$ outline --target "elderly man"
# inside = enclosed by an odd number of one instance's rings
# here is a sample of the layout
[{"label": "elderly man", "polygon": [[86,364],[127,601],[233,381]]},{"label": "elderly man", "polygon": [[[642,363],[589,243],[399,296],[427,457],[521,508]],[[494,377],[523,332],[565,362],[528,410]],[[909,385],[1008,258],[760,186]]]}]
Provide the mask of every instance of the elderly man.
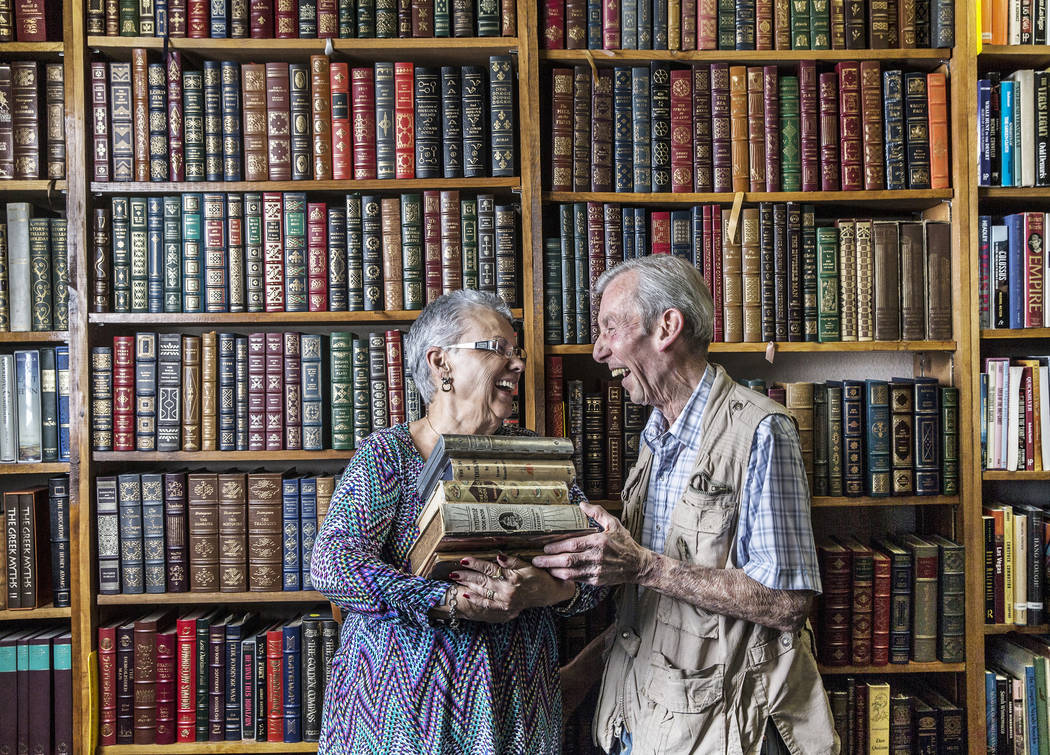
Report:
[{"label": "elderly man", "polygon": [[[786,751],[809,755],[838,752],[839,744],[804,622],[820,583],[810,519],[808,487],[794,423],[782,406],[734,382],[721,367],[706,361],[712,335],[712,297],[697,269],[680,259],[661,255],[631,260],[606,272],[598,281],[600,334],[592,353],[622,382],[632,401],[655,407],[642,435],[640,456],[625,482],[623,525],[597,505],[581,504],[604,529],[602,533],[551,544],[532,562],[556,577],[595,585],[620,585],[616,623],[608,635],[606,664],[594,725],[597,744],[611,753],[748,753]],[[594,673],[585,659],[574,664],[583,673]]]}]

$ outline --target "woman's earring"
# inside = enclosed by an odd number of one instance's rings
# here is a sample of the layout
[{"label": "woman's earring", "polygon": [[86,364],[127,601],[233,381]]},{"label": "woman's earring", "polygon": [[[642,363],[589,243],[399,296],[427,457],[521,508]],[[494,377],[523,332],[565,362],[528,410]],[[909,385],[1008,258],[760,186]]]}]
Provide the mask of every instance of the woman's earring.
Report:
[{"label": "woman's earring", "polygon": [[452,388],[453,380],[450,375],[444,375],[441,379],[441,390],[444,392],[451,392]]}]

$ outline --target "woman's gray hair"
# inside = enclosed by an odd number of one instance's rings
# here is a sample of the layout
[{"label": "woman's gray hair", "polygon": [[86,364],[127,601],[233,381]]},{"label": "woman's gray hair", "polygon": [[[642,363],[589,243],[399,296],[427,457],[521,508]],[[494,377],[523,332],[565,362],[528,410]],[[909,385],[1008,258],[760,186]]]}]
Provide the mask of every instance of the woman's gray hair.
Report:
[{"label": "woman's gray hair", "polygon": [[594,294],[600,296],[614,279],[630,272],[637,273],[637,284],[634,290],[636,306],[641,316],[644,333],[649,334],[660,316],[668,309],[676,309],[682,313],[685,323],[682,335],[688,343],[705,354],[713,336],[713,315],[714,307],[712,295],[700,272],[691,264],[681,258],[669,255],[660,254],[631,259],[605,271],[596,282]]},{"label": "woman's gray hair", "polygon": [[427,350],[432,347],[443,347],[459,342],[466,326],[466,319],[474,310],[487,309],[513,323],[513,317],[509,307],[501,298],[493,294],[475,290],[461,289],[443,295],[426,306],[412,325],[405,339],[403,348],[405,363],[410,370],[424,405],[429,405],[435,391],[426,357]]}]

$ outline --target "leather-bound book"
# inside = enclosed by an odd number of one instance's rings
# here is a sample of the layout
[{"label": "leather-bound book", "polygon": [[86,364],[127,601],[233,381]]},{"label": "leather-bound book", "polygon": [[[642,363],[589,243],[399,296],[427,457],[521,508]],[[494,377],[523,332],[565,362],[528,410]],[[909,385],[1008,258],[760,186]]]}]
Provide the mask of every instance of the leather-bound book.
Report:
[{"label": "leather-bound book", "polygon": [[353,139],[351,134],[350,84],[348,64],[334,62],[329,65],[331,98],[331,114],[332,124],[331,128],[332,148],[332,178],[336,180],[345,180],[351,178],[352,174],[351,170],[353,157]]},{"label": "leather-bound book", "polygon": [[844,492],[846,496],[857,497],[865,495],[865,448],[864,385],[863,381],[843,381],[842,394],[842,424]]},{"label": "leather-bound book", "polygon": [[898,244],[898,224],[894,221],[874,221],[872,226],[874,305],[874,340],[881,341],[899,340],[901,336],[900,317],[900,296],[901,290],[899,245]]},{"label": "leather-bound book", "polygon": [[395,177],[399,179],[415,178],[414,108],[414,65],[410,62],[396,62],[394,66],[394,157]]},{"label": "leather-bound book", "polygon": [[201,451],[214,451],[217,447],[217,348],[215,331],[208,331],[201,334]]},{"label": "leather-bound book", "polygon": [[764,165],[765,177],[764,190],[770,192],[780,191],[781,183],[781,148],[778,74],[776,66],[766,66],[762,69],[762,78],[764,133],[764,140],[762,161]]},{"label": "leather-bound book", "polygon": [[182,451],[201,451],[201,336],[183,335],[182,390]]},{"label": "leather-bound book", "polygon": [[556,68],[552,70],[551,123],[552,142],[551,163],[551,191],[571,191],[573,186],[573,154],[574,150],[573,113],[573,91],[574,73],[572,68]]},{"label": "leather-bound book", "polygon": [[435,191],[424,191],[423,196],[423,254],[425,301],[428,305],[442,294],[442,246],[440,202],[440,193]]},{"label": "leather-bound book", "polygon": [[747,67],[746,72],[746,86],[748,150],[748,183],[751,191],[764,191],[766,187],[766,174],[767,168],[765,147],[766,147],[765,121],[766,117],[764,73],[762,67]]},{"label": "leather-bound book", "polygon": [[386,374],[385,343],[383,334],[378,332],[370,332],[368,336],[367,348],[368,354],[370,397],[371,423],[373,430],[390,426],[389,415],[388,387]]},{"label": "leather-bound book", "polygon": [[[721,280],[717,284],[722,297],[722,312],[721,329],[716,329],[716,338],[728,342],[743,342],[743,309],[744,299],[741,249],[739,231],[735,238],[730,238],[728,228],[729,214],[715,213],[716,206],[711,208],[710,231],[712,239],[712,261],[718,255],[721,259]],[[705,207],[705,275],[708,268],[706,255],[707,235],[707,208]],[[710,265],[714,284],[714,265]]]},{"label": "leather-bound book", "polygon": [[830,4],[829,0],[811,0],[809,29],[810,33],[810,48],[814,50],[826,50],[831,49],[831,33]]},{"label": "leather-bound book", "polygon": [[898,28],[899,47],[911,49],[917,47],[916,6],[916,0],[898,0],[896,21]]},{"label": "leather-bound book", "polygon": [[110,227],[110,214],[107,208],[96,208],[94,212],[92,258],[92,312],[110,312],[111,264]]},{"label": "leather-bound book", "polygon": [[361,226],[362,244],[362,281],[364,305],[364,311],[377,311],[384,308],[383,297],[382,225],[381,220],[381,198],[377,195],[367,195],[361,198],[362,218]]},{"label": "leather-bound book", "polygon": [[926,338],[930,340],[950,340],[952,336],[951,229],[948,223],[930,221],[925,224],[926,234],[926,280],[929,288],[925,295],[926,307]]},{"label": "leather-bound book", "polygon": [[885,149],[883,135],[883,117],[882,78],[878,61],[862,61],[859,68],[862,129],[864,185],[865,190],[881,190],[885,188]]},{"label": "leather-bound book", "polygon": [[266,360],[265,334],[253,333],[248,336],[248,438],[249,450],[258,451],[265,450]]},{"label": "leather-bound book", "polygon": [[355,447],[359,446],[372,431],[372,419],[369,348],[368,336],[358,336],[354,335],[351,347],[352,364],[353,426],[353,442]]},{"label": "leather-bound book", "polygon": [[[307,302],[309,311],[327,311],[328,293],[327,289],[329,245],[327,237],[328,223],[328,214],[324,203],[311,202],[307,204],[306,219],[306,230]],[[340,259],[345,253],[345,241],[338,253],[334,250],[333,257]],[[345,292],[345,278],[341,283]]]},{"label": "leather-bound book", "polygon": [[186,473],[165,473],[163,478],[164,538],[165,582],[167,592],[178,593],[187,592],[189,588],[189,571],[187,539],[188,527],[186,480]]},{"label": "leather-bound book", "polygon": [[191,592],[218,592],[220,588],[219,557],[219,507],[217,474],[211,473],[189,473],[187,477],[187,495],[189,550],[189,583]]},{"label": "leather-bound book", "polygon": [[773,31],[774,49],[779,50],[792,50],[791,22],[791,5],[790,0],[773,0]]},{"label": "leather-bound book", "polygon": [[940,404],[938,386],[934,378],[916,378],[914,383],[915,393],[914,405],[915,409],[914,453],[915,457],[915,483],[916,495],[939,495],[941,488],[940,446],[942,437],[939,425]]},{"label": "leather-bound book", "polygon": [[242,473],[224,473],[217,476],[218,497],[219,588],[221,592],[245,592],[247,588],[247,499],[246,476]]},{"label": "leather-bound book", "polygon": [[925,302],[928,292],[924,290],[925,228],[921,222],[901,222],[899,226],[901,323],[901,339],[906,340],[921,340],[926,337],[925,316],[926,309]]},{"label": "leather-bound book", "polygon": [[384,334],[385,360],[388,397],[388,408],[391,426],[404,422],[406,418],[405,401],[404,370],[402,355],[402,335],[400,330],[387,330]]},{"label": "leather-bound book", "polygon": [[156,451],[156,411],[157,389],[157,333],[140,332],[135,334],[135,386],[136,450],[145,451]]},{"label": "leather-bound book", "polygon": [[779,174],[772,170],[767,171],[767,186],[771,179],[777,182],[778,190],[789,191],[798,191],[801,186],[800,123],[799,108],[799,80],[797,76],[781,76],[778,81],[779,97],[779,122],[778,127],[779,143],[778,148],[780,169]]},{"label": "leather-bound book", "polygon": [[[0,92],[6,92],[9,98],[0,111],[0,176],[19,179],[35,179],[39,177],[39,133],[38,93],[37,68],[34,62],[17,61],[7,66],[0,66]],[[4,108],[8,111],[4,119]]]},{"label": "leather-bound book", "polygon": [[272,181],[286,181],[291,179],[290,103],[289,64],[278,62],[265,63],[267,144],[268,152],[268,178]]},{"label": "leather-bound book", "polygon": [[381,200],[383,292],[386,309],[404,309],[404,300],[402,245],[400,219],[400,199],[396,197],[386,197]]},{"label": "leather-bound book", "polygon": [[[106,182],[110,180],[110,117],[108,103],[107,66],[106,62],[92,62],[90,70],[93,170],[91,176],[94,181]],[[5,108],[0,105],[0,177],[13,176],[13,134],[10,119],[11,113],[8,105],[5,118]],[[0,66],[0,91],[4,91],[6,77],[6,91],[10,94],[10,66]]]},{"label": "leather-bound book", "polygon": [[265,192],[263,196],[263,254],[265,307],[266,311],[284,311],[286,302],[285,283],[285,244],[283,232],[284,209],[282,194],[275,192]]},{"label": "leather-bound book", "polygon": [[882,76],[883,84],[883,119],[885,162],[885,188],[891,190],[900,190],[907,187],[907,177],[905,155],[905,132],[903,86],[903,76],[900,70],[884,71]]},{"label": "leather-bound book", "polygon": [[[462,125],[463,133],[463,177],[480,177],[488,175],[489,167],[489,155],[486,150],[486,136],[490,114],[486,94],[486,69],[481,66],[461,66]],[[417,83],[417,178],[419,173],[419,141],[422,127],[429,123],[426,109],[421,109],[418,101],[421,84]],[[437,142],[441,140],[437,132],[432,129],[424,133],[437,155]],[[440,91],[435,83],[434,98]],[[438,72],[434,69],[428,69],[434,77]],[[423,87],[429,87],[424,76]]]},{"label": "leather-bound book", "polygon": [[392,62],[378,62],[374,64],[375,132],[376,178],[381,179],[395,178],[394,147],[395,140],[394,136],[395,118],[394,68]]},{"label": "leather-bound book", "polygon": [[761,253],[763,340],[770,341],[787,341],[787,266],[788,262],[787,237],[787,218],[786,205],[782,203],[760,203],[760,233]]},{"label": "leather-bound book", "polygon": [[651,61],[649,75],[651,92],[650,97],[650,111],[649,115],[651,168],[651,191],[656,192],[671,192],[671,143],[670,122],[671,116],[670,73],[668,65]]},{"label": "leather-bound book", "polygon": [[650,69],[646,67],[634,67],[630,69],[631,91],[631,127],[633,134],[631,145],[633,169],[631,186],[634,192],[652,192],[652,173],[651,82]]},{"label": "leather-bound book", "polygon": [[926,73],[904,73],[904,94],[905,154],[907,166],[907,189],[931,189],[928,93]]},{"label": "leather-bound book", "polygon": [[184,143],[184,167],[186,179],[190,181],[203,181],[206,177],[206,122],[204,77],[201,71],[183,70],[183,121]]},{"label": "leather-bound book", "polygon": [[889,387],[885,381],[875,380],[866,380],[864,401],[866,414],[864,424],[866,429],[865,448],[865,485],[868,497],[884,497],[890,494],[892,486],[891,479],[890,438],[886,430],[890,422]]},{"label": "leather-bound book", "polygon": [[892,491],[893,495],[914,495],[914,391],[911,383],[895,379],[889,383],[890,397],[890,436]]},{"label": "leather-bound book", "polygon": [[[712,135],[713,126],[711,88],[711,69],[708,65],[697,64],[692,67],[692,107],[691,114],[693,131],[692,136],[693,158],[693,192],[713,192]],[[701,0],[702,5],[709,0]],[[715,49],[713,47],[700,49]]]},{"label": "leather-bound book", "polygon": [[856,298],[857,340],[862,341],[873,340],[874,325],[875,292],[874,287],[874,251],[872,241],[872,220],[857,219],[854,225],[854,244],[856,260],[856,273],[855,278]]},{"label": "leather-bound book", "polygon": [[514,175],[516,169],[514,127],[514,91],[516,83],[514,62],[510,56],[489,56],[489,134],[491,154],[491,176],[496,177],[509,177]]},{"label": "leather-bound book", "polygon": [[805,382],[788,382],[783,385],[785,392],[784,404],[789,411],[796,424],[799,437],[802,460],[811,488],[813,486],[814,468],[814,401],[815,387],[813,383]]},{"label": "leather-bound book", "polygon": [[307,311],[307,260],[306,219],[307,205],[305,192],[286,192],[283,196],[283,219],[284,237],[283,241],[284,297],[285,310],[291,312],[300,312]]},{"label": "leather-bound book", "polygon": [[819,638],[818,655],[822,663],[829,666],[848,666],[852,660],[851,635],[852,584],[852,551],[839,542],[829,539],[819,543],[817,549],[821,575],[822,591],[819,606]]},{"label": "leather-bound book", "polygon": [[441,249],[442,289],[444,293],[462,288],[462,253],[460,231],[459,191],[442,191],[440,195],[440,227]]},{"label": "leather-bound book", "polygon": [[[415,178],[436,178],[441,176],[443,171],[442,163],[441,132],[442,112],[440,70],[432,67],[416,66],[414,70],[414,146]],[[357,116],[357,101],[355,96],[355,120]],[[355,139],[357,138],[355,126]]]},{"label": "leather-bound book", "polygon": [[115,336],[113,342],[113,445],[115,451],[132,451],[135,447],[134,437],[135,415],[134,386],[135,382],[134,365],[134,337],[126,336]]},{"label": "leather-bound book", "polygon": [[835,223],[839,231],[839,264],[838,268],[840,285],[839,289],[840,295],[839,309],[840,315],[840,337],[842,341],[858,341],[857,312],[857,271],[856,236],[856,222],[848,219],[841,219]]},{"label": "leather-bound book", "polygon": [[571,181],[571,191],[589,191],[592,176],[591,157],[591,129],[592,83],[591,69],[587,66],[575,66],[572,70],[572,96]]},{"label": "leather-bound book", "polygon": [[164,607],[134,621],[134,646],[133,697],[134,745],[150,745],[156,742],[157,637],[158,633],[167,632],[175,617],[174,607]]},{"label": "leather-bound book", "polygon": [[[303,63],[290,63],[289,68],[291,172],[292,180],[308,180],[312,178],[311,95],[310,90],[310,77],[308,65]],[[225,180],[233,180],[229,168],[226,169]],[[236,164],[239,172],[239,156]],[[224,71],[227,63],[223,62]]]},{"label": "leather-bound book", "polygon": [[199,193],[183,193],[181,197],[182,203],[181,213],[182,225],[181,263],[182,280],[181,284],[182,298],[182,311],[198,313],[203,312],[205,259],[202,240],[203,216],[202,210],[203,195]]},{"label": "leather-bound book", "polygon": [[204,308],[205,312],[228,312],[228,266],[229,243],[226,224],[224,195],[216,191],[202,194],[204,278],[204,291],[205,295]]},{"label": "leather-bound book", "polygon": [[631,77],[631,69],[626,67],[616,67],[613,71],[613,172],[614,190],[619,191],[631,191],[633,184],[633,139]]},{"label": "leather-bound book", "polygon": [[269,156],[267,120],[267,89],[266,68],[264,64],[244,63],[242,67],[243,117],[243,142],[245,173],[245,179],[249,181],[269,180]]},{"label": "leather-bound book", "polygon": [[565,3],[560,0],[545,0],[541,18],[542,32],[541,45],[543,49],[564,49],[566,45],[566,12]]},{"label": "leather-bound book", "polygon": [[[182,90],[183,79],[181,53],[177,51],[169,51],[163,78],[166,84],[166,119],[167,175],[170,180],[180,182],[185,179],[184,148],[183,136],[184,132]],[[151,142],[151,153],[155,149]],[[160,151],[158,144],[156,151]]]},{"label": "leather-bound book", "polygon": [[950,140],[947,109],[947,84],[945,74],[941,72],[927,73],[928,113],[929,123],[928,127],[930,166],[930,189],[945,189],[950,185],[950,177],[949,148]]},{"label": "leather-bound book", "polygon": [[748,157],[749,146],[748,135],[748,111],[747,68],[743,66],[731,66],[729,70],[729,128],[732,188],[734,192],[748,191],[750,187]]},{"label": "leather-bound book", "polygon": [[159,745],[172,744],[176,741],[176,671],[177,637],[174,623],[166,627],[156,634],[156,683],[155,690],[156,712],[156,732],[155,743]]},{"label": "leather-bound book", "polygon": [[[589,201],[586,205],[587,211],[587,227],[588,279],[591,291],[605,268],[604,208],[601,203]],[[589,304],[590,342],[596,341],[598,336],[598,313],[599,297],[591,297]]]},{"label": "leather-bound book", "polygon": [[841,190],[859,190],[864,188],[863,167],[862,118],[859,65],[855,62],[836,63],[836,72],[838,76],[838,92],[840,131]]},{"label": "leather-bound book", "polygon": [[265,443],[267,451],[283,450],[284,438],[284,382],[283,333],[267,333],[265,339],[266,348],[265,363]]},{"label": "leather-bound book", "polygon": [[818,120],[818,79],[815,63],[811,61],[799,61],[799,103],[801,183],[801,191],[816,191],[822,189],[822,115]]},{"label": "leather-bound book", "polygon": [[283,394],[284,450],[302,450],[302,382],[300,333],[286,331],[283,335]]},{"label": "leather-bound book", "polygon": [[131,68],[134,164],[133,175],[136,182],[150,181],[149,162],[150,155],[149,142],[148,87],[148,68],[145,48],[133,48]]},{"label": "leather-bound book", "polygon": [[[434,4],[432,0],[413,0],[410,11],[411,37],[434,37]],[[338,37],[348,37],[353,35],[340,32],[331,36]],[[346,3],[339,4],[345,7]]]},{"label": "leather-bound book", "polygon": [[925,539],[910,533],[904,533],[895,538],[903,547],[911,553],[913,574],[912,654],[910,659],[914,662],[929,662],[937,660],[937,602],[939,554],[937,545]]},{"label": "leather-bound book", "polygon": [[893,49],[899,47],[898,4],[899,0],[871,0],[868,7],[868,37],[871,49]]},{"label": "leather-bound book", "polygon": [[742,308],[742,333],[744,342],[762,342],[762,287],[761,271],[762,267],[760,217],[759,208],[745,208],[741,214],[741,223],[738,231],[740,239],[743,299]]},{"label": "leather-bound book", "polygon": [[[444,66],[440,69],[441,83],[441,113],[442,173],[445,178],[459,178],[463,176],[463,118],[462,79],[460,66]],[[411,131],[412,157],[414,173],[415,143],[414,110],[410,109],[406,123],[412,129],[405,129]],[[409,77],[410,85],[409,91],[414,92],[413,78]]]},{"label": "leather-bound book", "polygon": [[845,49],[864,49],[868,46],[867,41],[867,26],[865,20],[866,3],[862,0],[844,0],[845,38]]},{"label": "leather-bound book", "polygon": [[696,50],[713,50],[718,48],[718,5],[717,0],[697,0],[697,37]]},{"label": "leather-bound book", "polygon": [[810,0],[791,0],[790,5],[791,45],[792,49],[810,49],[810,31],[809,27],[810,5]]},{"label": "leather-bound book", "polygon": [[318,180],[330,180],[332,176],[332,104],[329,61],[326,55],[311,55],[310,61],[311,141],[312,149],[313,179]]},{"label": "leather-bound book", "polygon": [[774,0],[756,0],[755,7],[755,50],[774,50]]},{"label": "leather-bound book", "polygon": [[[803,253],[803,207],[796,202],[788,202],[786,206],[786,257],[778,256],[776,260],[782,267],[776,271],[778,286],[783,286],[778,291],[778,328],[781,317],[781,311],[786,308],[786,341],[803,341],[804,258]],[[781,300],[785,301],[785,306],[781,307]]]},{"label": "leather-bound book", "polygon": [[590,109],[591,125],[589,138],[590,160],[590,174],[587,185],[582,188],[597,192],[613,191],[613,72],[609,69],[600,69],[592,85]]},{"label": "leather-bound book", "polygon": [[47,179],[65,179],[66,161],[65,124],[64,70],[62,64],[45,64],[45,93],[47,136]]},{"label": "leather-bound book", "polygon": [[819,78],[820,92],[820,163],[821,189],[825,191],[836,191],[840,189],[840,143],[838,81],[835,73],[822,73]]}]

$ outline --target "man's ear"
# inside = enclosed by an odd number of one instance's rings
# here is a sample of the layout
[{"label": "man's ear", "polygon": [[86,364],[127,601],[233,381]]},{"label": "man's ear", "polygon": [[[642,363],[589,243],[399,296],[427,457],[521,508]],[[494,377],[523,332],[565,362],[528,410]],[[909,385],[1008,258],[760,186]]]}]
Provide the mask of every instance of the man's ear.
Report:
[{"label": "man's ear", "polygon": [[681,335],[685,326],[684,317],[679,309],[671,308],[664,311],[658,318],[654,332],[657,337],[657,351],[664,351],[671,347]]}]

